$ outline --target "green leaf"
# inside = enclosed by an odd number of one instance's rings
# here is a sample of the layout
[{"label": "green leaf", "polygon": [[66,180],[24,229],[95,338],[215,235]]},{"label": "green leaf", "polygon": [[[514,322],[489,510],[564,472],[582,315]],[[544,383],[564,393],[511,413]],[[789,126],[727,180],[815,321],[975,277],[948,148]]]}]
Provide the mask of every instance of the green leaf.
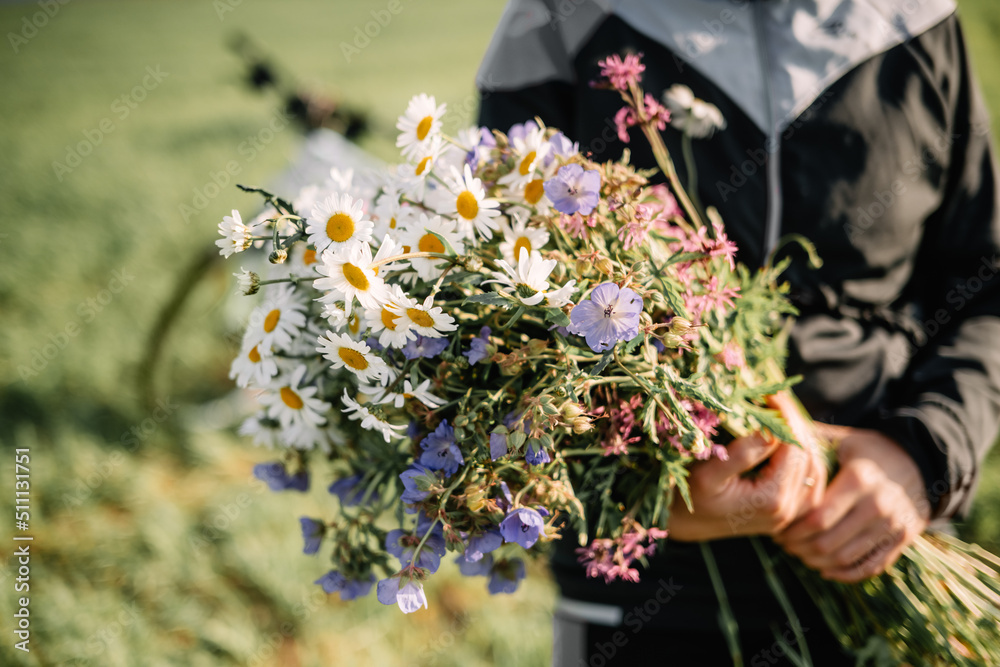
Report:
[{"label": "green leaf", "polygon": [[644,340],[645,334],[640,332],[627,343],[623,350],[624,354],[632,354],[642,341]]},{"label": "green leaf", "polygon": [[606,352],[604,354],[598,363],[591,369],[590,374],[595,376],[601,374],[606,369],[613,359],[613,353],[614,347]]},{"label": "green leaf", "polygon": [[440,234],[429,229],[425,228],[425,232],[430,233],[440,241],[444,247],[448,255],[456,256],[459,254],[451,244],[445,237]]},{"label": "green leaf", "polygon": [[705,254],[696,252],[678,252],[671,256],[660,268],[664,268],[673,264],[683,262],[700,260],[705,258]]},{"label": "green leaf", "polygon": [[555,325],[565,327],[570,325],[570,319],[561,309],[551,308],[546,310],[545,317],[545,321],[550,322]]},{"label": "green leaf", "polygon": [[497,292],[490,292],[469,296],[464,300],[463,305],[469,303],[478,303],[495,306],[501,306],[508,309],[512,306],[512,302]]},{"label": "green leaf", "polygon": [[508,443],[515,451],[520,451],[523,447],[527,439],[526,434],[521,431],[515,431],[509,434]]}]

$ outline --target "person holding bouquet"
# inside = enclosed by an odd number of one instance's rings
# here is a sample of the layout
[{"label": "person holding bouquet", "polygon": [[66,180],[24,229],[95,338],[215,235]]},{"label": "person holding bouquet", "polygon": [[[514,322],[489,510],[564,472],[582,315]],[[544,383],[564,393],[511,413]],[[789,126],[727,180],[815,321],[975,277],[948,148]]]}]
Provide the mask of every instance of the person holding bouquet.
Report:
[{"label": "person holding bouquet", "polygon": [[[745,265],[760,266],[776,253],[793,255],[786,276],[799,314],[789,340],[789,373],[804,376],[794,392],[838,448],[839,469],[829,481],[820,455],[754,434],[728,443],[728,460],[714,458],[695,467],[689,480],[695,513],[674,502],[668,540],[636,584],[588,579],[569,538],[559,541],[552,566],[561,594],[555,622],[555,665],[609,665],[653,658],[665,664],[732,664],[718,624],[719,601],[696,543],[710,540],[739,630],[746,665],[788,664],[782,644],[806,637],[814,665],[852,665],[809,596],[789,571],[777,570],[797,615],[794,634],[746,536],[763,535],[827,579],[851,584],[879,575],[929,526],[940,529],[970,506],[980,464],[1000,428],[1000,222],[988,122],[951,0],[872,4],[837,0],[693,0],[610,2],[591,0],[514,0],[508,5],[480,71],[480,125],[511,132],[535,118],[560,129],[596,162],[615,160],[627,149],[636,167],[656,166],[650,147],[629,137],[616,96],[590,86],[612,54],[643,54],[616,61],[623,72],[643,67],[643,87],[670,110],[670,126],[661,133],[671,155],[684,155],[678,174],[699,207],[718,209]],[[811,269],[805,254],[779,243],[789,233],[807,237],[826,263]]]}]

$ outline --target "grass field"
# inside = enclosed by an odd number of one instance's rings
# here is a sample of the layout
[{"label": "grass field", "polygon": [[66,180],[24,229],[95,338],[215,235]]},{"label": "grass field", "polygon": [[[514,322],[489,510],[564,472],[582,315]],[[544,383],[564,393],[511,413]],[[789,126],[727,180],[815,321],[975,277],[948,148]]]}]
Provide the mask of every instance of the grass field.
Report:
[{"label": "grass field", "polygon": [[[264,183],[293,159],[302,136],[294,128],[264,134],[277,108],[274,99],[250,94],[240,82],[241,64],[224,46],[235,31],[246,31],[262,43],[308,87],[336,95],[371,114],[374,133],[362,144],[375,155],[391,159],[395,119],[413,93],[429,91],[455,109],[448,121],[458,125],[474,114],[473,76],[503,3],[404,0],[368,44],[354,41],[365,24],[384,14],[389,1],[174,0],[170,2],[79,0],[63,5],[34,32],[24,26],[41,10],[36,3],[0,4],[0,77],[6,88],[0,99],[0,313],[0,430],[3,515],[12,514],[13,449],[31,449],[31,654],[14,651],[10,629],[16,572],[10,539],[1,541],[2,665],[545,665],[549,655],[552,585],[540,568],[516,596],[487,597],[480,582],[466,582],[451,571],[430,587],[432,609],[405,619],[370,598],[349,606],[324,596],[310,582],[326,571],[321,562],[302,555],[297,517],[325,502],[322,488],[304,501],[263,491],[249,477],[252,464],[268,457],[230,434],[235,415],[243,409],[226,376],[240,314],[232,305],[231,266],[216,262],[199,283],[167,339],[146,401],[136,377],[158,314],[190,264],[214,242],[216,222],[233,207],[252,211],[255,201],[230,187],[210,188],[230,161],[238,163],[241,183]],[[961,2],[978,72],[993,108],[1000,109],[1000,25],[1000,12],[987,0]],[[965,535],[1000,548],[1000,459],[994,455]]]}]

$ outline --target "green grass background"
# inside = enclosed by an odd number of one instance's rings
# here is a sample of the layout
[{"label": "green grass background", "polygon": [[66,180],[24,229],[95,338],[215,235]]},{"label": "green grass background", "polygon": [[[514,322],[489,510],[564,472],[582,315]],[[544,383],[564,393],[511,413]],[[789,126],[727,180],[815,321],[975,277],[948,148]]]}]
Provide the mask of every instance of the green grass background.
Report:
[{"label": "green grass background", "polygon": [[[275,98],[251,94],[240,84],[241,64],[225,47],[226,37],[241,29],[261,42],[309,88],[341,97],[371,114],[375,130],[363,146],[391,160],[395,118],[412,95],[425,90],[452,105],[454,124],[470,119],[476,105],[472,78],[503,5],[501,1],[400,0],[401,12],[348,63],[340,48],[389,1],[212,0],[128,1],[75,0],[66,4],[15,53],[7,34],[22,32],[24,19],[42,10],[34,2],[0,5],[0,227],[0,516],[0,662],[4,665],[543,665],[548,662],[553,588],[542,568],[536,568],[517,596],[487,597],[481,581],[464,581],[448,566],[429,588],[431,609],[406,618],[370,598],[349,605],[323,595],[310,582],[327,570],[320,558],[302,556],[297,516],[321,513],[329,501],[320,485],[307,497],[272,494],[251,483],[250,468],[269,455],[236,438],[228,427],[238,409],[227,374],[240,314],[232,296],[231,263],[216,262],[184,308],[150,384],[170,415],[160,422],[138,391],[137,373],[157,315],[188,266],[216,237],[215,224],[232,208],[253,211],[256,201],[228,187],[186,222],[179,211],[232,159],[241,164],[240,182],[264,183],[293,159],[302,135],[290,127],[249,160],[237,148],[261,131],[276,110]],[[13,448],[31,448],[31,654],[12,650],[16,563],[11,561]],[[960,4],[978,73],[993,109],[1000,109],[1000,10],[990,0],[966,0]],[[993,455],[964,535],[996,549],[1000,544],[1000,460]],[[58,179],[52,166],[107,117],[115,126],[78,166]],[[141,82],[148,66],[169,74],[123,119],[114,101]],[[116,275],[133,276],[117,294],[107,291]],[[129,429],[145,426],[147,435],[133,442]]]}]

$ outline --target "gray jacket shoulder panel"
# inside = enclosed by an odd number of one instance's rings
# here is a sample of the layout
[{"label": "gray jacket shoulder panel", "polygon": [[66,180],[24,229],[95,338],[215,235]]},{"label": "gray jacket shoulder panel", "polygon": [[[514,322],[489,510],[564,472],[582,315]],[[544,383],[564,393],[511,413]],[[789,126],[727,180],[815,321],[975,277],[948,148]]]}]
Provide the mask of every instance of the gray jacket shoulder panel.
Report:
[{"label": "gray jacket shoulder panel", "polygon": [[513,90],[551,81],[575,82],[573,58],[606,17],[613,13],[639,32],[669,48],[688,65],[699,71],[742,107],[755,124],[765,132],[782,131],[843,75],[872,57],[930,29],[955,12],[955,0],[682,0],[513,0],[508,4],[479,72],[477,83],[484,90]]}]

